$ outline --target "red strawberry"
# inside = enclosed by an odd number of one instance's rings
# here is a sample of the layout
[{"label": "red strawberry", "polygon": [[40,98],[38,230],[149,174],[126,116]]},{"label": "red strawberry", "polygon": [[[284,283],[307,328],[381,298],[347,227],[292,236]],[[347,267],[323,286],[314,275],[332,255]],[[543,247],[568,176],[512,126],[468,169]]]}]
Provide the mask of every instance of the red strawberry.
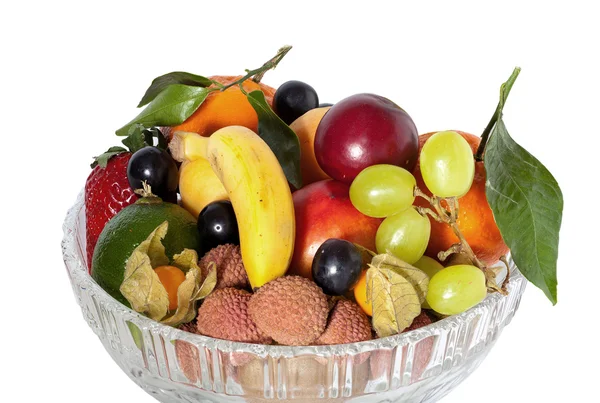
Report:
[{"label": "red strawberry", "polygon": [[108,161],[104,160],[94,167],[87,179],[85,187],[86,226],[87,256],[88,269],[91,273],[93,251],[100,234],[107,222],[121,210],[134,202],[138,197],[130,187],[127,175],[127,165],[132,154],[128,152],[119,152],[109,156]]}]

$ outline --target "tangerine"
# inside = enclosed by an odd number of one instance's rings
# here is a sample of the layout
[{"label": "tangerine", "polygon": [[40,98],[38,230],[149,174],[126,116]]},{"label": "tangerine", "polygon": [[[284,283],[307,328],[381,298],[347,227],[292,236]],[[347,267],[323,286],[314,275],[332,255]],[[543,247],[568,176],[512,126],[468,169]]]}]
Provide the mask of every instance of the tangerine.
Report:
[{"label": "tangerine", "polygon": [[[245,94],[241,90],[237,84],[224,91],[216,91],[209,94],[197,110],[180,125],[164,128],[163,132],[170,141],[174,131],[183,131],[194,132],[204,136],[209,136],[216,131],[224,127],[235,125],[243,126],[257,132],[258,128],[258,117],[255,111],[248,101]],[[257,83],[249,79],[243,82],[243,87],[246,92],[258,90],[262,91],[268,104],[272,106],[275,89],[262,83]],[[212,76],[208,78],[225,86],[242,78],[242,76]]]},{"label": "tangerine", "polygon": [[[491,209],[487,201],[485,185],[486,177],[484,163],[480,161],[475,161],[475,173],[473,183],[469,191],[462,197],[458,199],[459,205],[458,227],[478,258],[486,265],[491,265],[497,262],[499,258],[508,252],[508,247],[504,242],[497,226]],[[430,216],[431,226],[430,240],[425,254],[432,257],[437,257],[438,252],[446,250],[459,241],[449,225],[437,222]],[[470,145],[474,154],[480,142],[480,137],[465,132],[457,131]],[[419,162],[417,164],[413,173],[417,181],[417,186],[424,192],[431,195],[425,184],[421,175]],[[435,133],[419,135],[419,153],[426,140]],[[418,196],[415,200],[415,204],[424,207],[430,207],[428,201]]]}]

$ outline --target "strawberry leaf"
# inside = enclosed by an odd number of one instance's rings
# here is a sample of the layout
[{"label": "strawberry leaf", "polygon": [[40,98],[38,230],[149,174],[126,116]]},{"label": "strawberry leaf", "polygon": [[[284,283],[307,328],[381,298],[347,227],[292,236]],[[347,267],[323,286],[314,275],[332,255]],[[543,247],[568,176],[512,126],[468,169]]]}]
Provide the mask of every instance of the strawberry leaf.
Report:
[{"label": "strawberry leaf", "polygon": [[181,84],[189,86],[204,87],[208,87],[213,84],[213,81],[205,77],[185,72],[171,72],[154,79],[139,103],[137,107],[141,107],[151,102],[163,91],[170,85]]},{"label": "strawberry leaf", "polygon": [[174,84],[169,86],[157,95],[137,117],[121,128],[116,131],[116,135],[123,136],[129,135],[132,126],[139,124],[145,127],[158,126],[174,126],[182,123],[197,110],[209,94],[218,89],[190,86],[179,84]]},{"label": "strawberry leaf", "polygon": [[487,176],[486,187],[486,196],[494,215],[496,222],[518,268],[529,281],[542,290],[554,305],[557,301],[557,263],[560,225],[562,220],[563,196],[557,181],[542,163],[513,140],[509,134],[502,119],[499,118],[492,131],[485,149],[484,162]]},{"label": "strawberry leaf", "polygon": [[93,168],[98,165],[103,168],[106,168],[109,159],[114,156],[127,151],[125,148],[117,146],[110,148],[102,154],[98,156],[94,157],[94,162],[90,165],[92,169]]},{"label": "strawberry leaf", "polygon": [[297,136],[288,125],[281,120],[273,111],[266,101],[263,92],[258,89],[247,94],[247,99],[258,115],[258,134],[269,146],[277,158],[285,174],[288,181],[297,189],[302,188],[302,180],[300,168],[300,144]]}]

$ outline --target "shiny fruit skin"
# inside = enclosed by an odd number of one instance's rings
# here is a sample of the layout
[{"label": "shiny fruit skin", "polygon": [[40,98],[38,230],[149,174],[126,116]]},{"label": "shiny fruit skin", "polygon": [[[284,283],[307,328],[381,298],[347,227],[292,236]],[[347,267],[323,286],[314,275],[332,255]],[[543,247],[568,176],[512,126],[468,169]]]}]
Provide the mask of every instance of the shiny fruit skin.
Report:
[{"label": "shiny fruit skin", "polygon": [[156,147],[148,146],[135,152],[130,159],[127,169],[127,175],[131,188],[135,190],[144,188],[142,184],[145,180],[151,186],[151,190],[154,195],[167,199],[177,190],[178,184],[178,170],[174,160],[167,152]]},{"label": "shiny fruit skin", "polygon": [[179,170],[179,191],[181,196],[182,206],[192,214],[197,217],[204,208],[210,203],[216,201],[229,199],[228,193],[214,172],[207,159],[199,158],[193,161],[185,161],[181,166]]},{"label": "shiny fruit skin", "polygon": [[[459,213],[457,223],[463,235],[479,259],[487,265],[494,265],[502,255],[508,254],[508,249],[495,222],[493,213],[487,201],[485,185],[486,179],[484,162],[478,161],[475,164],[475,173],[473,183],[469,191],[459,199]],[[432,257],[436,257],[438,252],[446,250],[459,241],[450,226],[444,223],[439,223],[430,217],[431,229],[431,235],[426,254]],[[470,144],[472,153],[475,153],[480,142],[480,137],[468,133],[457,131]],[[431,197],[431,193],[424,184],[420,169],[420,164],[418,163],[413,173],[417,181],[417,186]],[[435,133],[428,133],[419,136],[420,147]],[[427,201],[417,196],[414,204],[424,207],[430,207]],[[442,200],[442,205],[446,204]]]},{"label": "shiny fruit skin", "polygon": [[230,244],[239,245],[239,232],[235,214],[233,207],[230,201],[217,201],[209,204],[199,213],[197,224],[202,246],[202,255],[219,245]]},{"label": "shiny fruit skin", "polygon": [[[234,125],[243,126],[257,132],[258,128],[258,117],[255,111],[238,85],[235,85],[224,91],[215,91],[209,94],[196,111],[181,124],[176,126],[163,128],[163,133],[170,140],[174,132],[181,131],[194,132],[207,137],[219,129]],[[258,90],[262,91],[268,104],[272,107],[275,89],[263,83],[257,83],[250,79],[243,81],[243,90],[249,93]],[[225,86],[242,78],[242,76],[211,76],[210,79]]]},{"label": "shiny fruit skin", "polygon": [[414,168],[418,155],[418,133],[415,125],[410,116],[397,105],[388,99],[374,94],[358,94],[349,97],[335,104],[323,118],[317,130],[315,141],[315,154],[318,162],[324,172],[334,179],[350,184],[363,169],[376,164],[388,164],[400,166],[410,171]]},{"label": "shiny fruit skin", "polygon": [[169,222],[168,232],[162,242],[165,247],[165,253],[171,259],[174,254],[180,253],[186,248],[200,251],[200,241],[195,218],[186,210],[176,204],[164,202],[157,198],[141,198],[131,205],[123,209],[107,223],[97,242],[92,261],[92,278],[107,292],[118,301],[129,307],[129,302],[124,298],[119,289],[123,281],[127,261],[136,247],[147,238],[150,233],[165,221]]},{"label": "shiny fruit skin", "polygon": [[310,110],[319,107],[318,95],[314,88],[303,82],[295,80],[291,80],[284,83],[276,90],[273,101],[274,112],[288,125],[301,116]]},{"label": "shiny fruit skin", "polygon": [[436,260],[430,257],[426,256],[422,256],[418,261],[412,265],[416,267],[426,273],[429,278],[431,278],[440,271],[444,269],[444,266]]},{"label": "shiny fruit skin", "polygon": [[317,161],[314,150],[314,141],[318,125],[323,117],[329,109],[328,107],[320,107],[308,111],[293,122],[290,127],[296,134],[299,140],[301,149],[300,158],[300,169],[304,186],[325,179],[330,179],[328,175],[322,170]]},{"label": "shiny fruit skin", "polygon": [[[413,264],[413,265],[427,274],[430,279],[436,274],[440,271],[444,269],[444,266],[436,260],[430,257],[426,256],[422,256],[418,261]],[[431,309],[431,308],[425,299],[422,305],[423,308],[427,309]]]},{"label": "shiny fruit skin", "polygon": [[443,198],[454,197],[461,197],[469,191],[473,181],[475,169],[475,164],[472,152],[468,142],[459,134],[454,131],[443,131],[435,134],[428,139],[423,146],[420,153],[420,167],[424,182],[429,190],[435,195]]},{"label": "shiny fruit skin", "polygon": [[293,257],[288,274],[295,274],[312,279],[312,264],[315,253],[322,243],[331,238],[343,239],[358,244],[371,250],[375,250],[375,235],[382,219],[367,217],[354,208],[349,197],[349,186],[340,182],[332,180],[324,180],[308,185],[297,191],[293,195],[296,218],[296,240]]},{"label": "shiny fruit skin", "polygon": [[252,288],[257,288],[285,274],[289,266],[294,248],[295,230],[295,220],[294,205],[289,185],[282,168],[270,147],[254,132],[242,126],[229,126],[214,132],[209,139],[207,153],[210,164],[228,192],[238,223],[241,253],[245,268]]},{"label": "shiny fruit skin", "polygon": [[180,269],[174,266],[160,266],[153,269],[159,278],[160,281],[165,288],[167,292],[169,300],[169,305],[168,309],[171,311],[177,309],[178,305],[178,294],[177,296],[178,289],[185,279],[185,273]]},{"label": "shiny fruit skin", "polygon": [[477,267],[470,265],[458,265],[447,267],[436,274],[430,279],[429,287],[427,295],[427,302],[432,309],[441,314],[446,315],[452,315],[461,313],[481,302],[487,296],[487,290],[485,276],[483,272]]},{"label": "shiny fruit skin", "polygon": [[350,198],[354,206],[362,213],[368,216],[382,218],[398,213],[410,207],[413,203],[415,199],[414,192],[416,181],[413,175],[408,171],[403,168],[397,166],[385,164],[380,164],[369,167],[360,172],[350,186]]},{"label": "shiny fruit skin", "polygon": [[347,293],[357,281],[361,273],[362,267],[362,255],[355,245],[345,240],[337,239],[329,239],[320,246],[315,255],[312,266],[312,276],[315,283],[322,288],[325,293],[329,295],[343,295]]},{"label": "shiny fruit skin", "polygon": [[430,223],[428,218],[421,215],[414,208],[410,208],[399,213],[386,218],[382,223],[377,232],[376,237],[377,253],[384,253],[388,252],[409,264],[413,264],[419,260],[423,255],[428,245],[430,234]]},{"label": "shiny fruit skin", "polygon": [[355,299],[358,304],[368,316],[372,316],[372,302],[370,301],[367,302],[367,288],[366,275],[367,271],[365,270],[361,273],[360,277],[353,290]]},{"label": "shiny fruit skin", "polygon": [[86,181],[84,194],[86,218],[86,252],[88,269],[91,274],[93,251],[101,233],[107,222],[124,208],[134,203],[138,198],[131,188],[127,176],[127,166],[132,153],[124,152],[110,158],[106,167],[95,166]]}]

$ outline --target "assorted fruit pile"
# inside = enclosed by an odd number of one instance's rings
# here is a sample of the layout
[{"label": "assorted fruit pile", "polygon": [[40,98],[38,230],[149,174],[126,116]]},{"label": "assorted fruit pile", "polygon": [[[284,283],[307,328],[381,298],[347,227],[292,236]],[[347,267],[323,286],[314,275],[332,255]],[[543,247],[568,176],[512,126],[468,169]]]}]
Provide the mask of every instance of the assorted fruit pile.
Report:
[{"label": "assorted fruit pile", "polygon": [[94,280],[115,299],[161,323],[211,337],[249,343],[293,345],[313,345],[350,343],[396,334],[466,310],[481,302],[491,292],[506,293],[510,274],[506,256],[509,251],[525,276],[556,302],[556,258],[562,209],[560,189],[545,167],[510,138],[502,120],[502,108],[519,70],[502,86],[500,103],[481,138],[463,132],[447,130],[421,135],[408,113],[389,99],[375,94],[354,94],[334,104],[320,104],[316,90],[301,81],[289,81],[274,89],[260,82],[265,72],[275,67],[291,48],[287,47],[262,66],[239,77],[221,76],[205,77],[183,72],[172,72],[154,80],[138,106],[147,106],[134,120],[116,132],[125,137],[122,147],[113,147],[97,158],[85,187],[88,267]]}]

